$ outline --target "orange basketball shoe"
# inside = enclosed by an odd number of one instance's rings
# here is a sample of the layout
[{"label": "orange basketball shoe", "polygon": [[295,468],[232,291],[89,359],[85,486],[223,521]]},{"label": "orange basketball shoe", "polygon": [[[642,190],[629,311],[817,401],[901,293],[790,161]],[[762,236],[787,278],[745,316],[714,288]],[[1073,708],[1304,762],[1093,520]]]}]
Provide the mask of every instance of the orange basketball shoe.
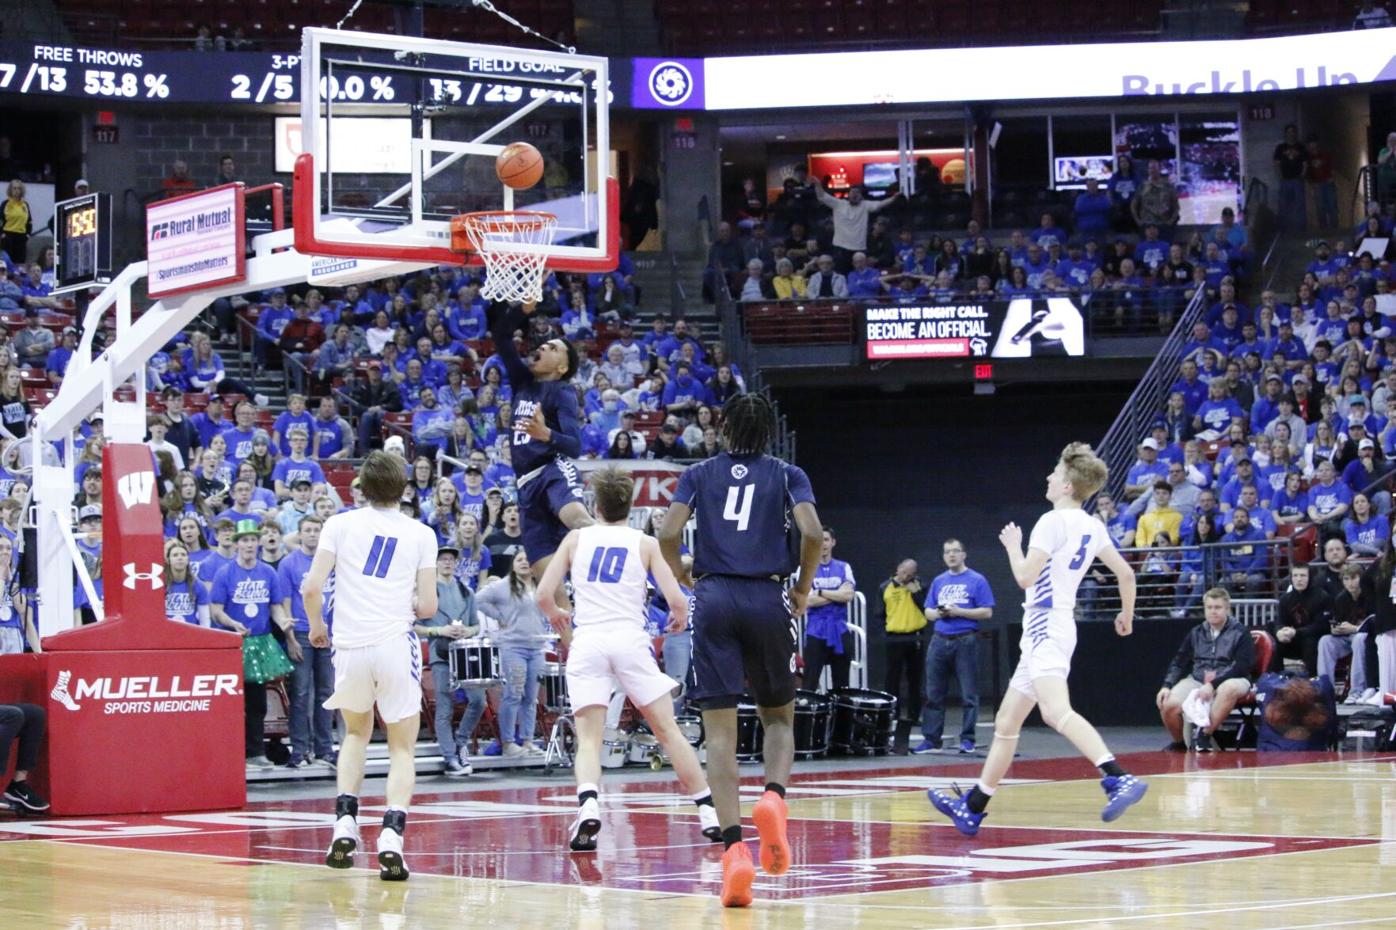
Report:
[{"label": "orange basketball shoe", "polygon": [[787,840],[787,803],[777,792],[767,790],[753,807],[752,817],[759,834],[760,850],[760,860],[763,871],[771,875],[781,875],[789,869],[791,862],[791,852]]},{"label": "orange basketball shoe", "polygon": [[751,887],[754,881],[755,871],[748,847],[742,842],[729,847],[722,856],[723,878],[720,899],[723,907],[748,907],[752,902]]}]

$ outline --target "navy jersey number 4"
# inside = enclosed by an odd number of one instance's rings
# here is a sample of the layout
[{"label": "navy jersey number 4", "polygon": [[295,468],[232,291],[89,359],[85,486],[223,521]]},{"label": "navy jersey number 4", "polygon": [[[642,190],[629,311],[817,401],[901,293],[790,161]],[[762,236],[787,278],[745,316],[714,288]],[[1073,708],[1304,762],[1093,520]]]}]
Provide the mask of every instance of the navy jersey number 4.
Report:
[{"label": "navy jersey number 4", "polygon": [[673,500],[688,507],[698,517],[694,549],[694,574],[717,574],[756,577],[788,574],[791,570],[786,540],[789,510],[799,503],[815,503],[808,478],[802,470],[768,455],[734,456],[726,452],[686,469],[680,478]]}]

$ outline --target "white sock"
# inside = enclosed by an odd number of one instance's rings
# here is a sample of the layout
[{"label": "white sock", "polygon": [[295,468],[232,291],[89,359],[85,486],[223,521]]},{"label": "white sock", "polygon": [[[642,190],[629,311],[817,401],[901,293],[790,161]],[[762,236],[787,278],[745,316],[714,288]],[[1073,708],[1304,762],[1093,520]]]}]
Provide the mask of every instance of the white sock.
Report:
[{"label": "white sock", "polygon": [[577,788],[577,794],[579,801],[579,806],[582,802],[581,798],[584,793],[589,791],[596,794],[599,800],[599,789],[598,785],[590,783],[579,784]]},{"label": "white sock", "polygon": [[988,796],[994,796],[996,789],[988,787],[983,781],[979,781],[975,784],[979,791]]}]

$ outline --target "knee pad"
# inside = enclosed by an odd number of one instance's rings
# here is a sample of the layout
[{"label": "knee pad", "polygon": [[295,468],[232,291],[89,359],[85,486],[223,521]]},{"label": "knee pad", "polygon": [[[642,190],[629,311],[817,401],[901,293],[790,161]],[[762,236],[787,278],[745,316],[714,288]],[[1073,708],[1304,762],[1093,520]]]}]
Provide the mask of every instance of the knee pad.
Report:
[{"label": "knee pad", "polygon": [[1053,729],[1060,734],[1064,734],[1065,728],[1078,716],[1074,710],[1069,710],[1053,725]]},{"label": "knee pad", "polygon": [[1001,733],[995,729],[994,734],[994,740],[1011,741],[1016,741],[1020,738],[1020,734],[1016,733],[1010,735],[1008,734]]}]

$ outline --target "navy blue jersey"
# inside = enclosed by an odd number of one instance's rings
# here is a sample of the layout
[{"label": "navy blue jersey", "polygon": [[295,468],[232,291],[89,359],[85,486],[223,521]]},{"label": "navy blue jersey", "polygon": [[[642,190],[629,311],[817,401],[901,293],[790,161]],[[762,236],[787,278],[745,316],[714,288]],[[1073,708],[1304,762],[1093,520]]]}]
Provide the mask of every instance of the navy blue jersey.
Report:
[{"label": "navy blue jersey", "polygon": [[791,507],[802,502],[815,503],[809,480],[801,469],[764,454],[735,456],[725,452],[687,469],[680,478],[674,500],[697,514],[694,575],[717,574],[756,577],[789,574],[792,570],[787,542]]},{"label": "navy blue jersey", "polygon": [[553,433],[549,442],[535,440],[522,430],[514,429],[511,438],[511,464],[516,474],[522,476],[552,461],[559,455],[575,458],[581,454],[581,430],[576,389],[567,381],[537,381],[513,343],[513,331],[526,327],[527,319],[517,308],[497,313],[492,334],[498,356],[503,364],[513,393],[512,415],[515,423],[531,419],[540,407],[546,424]]}]

